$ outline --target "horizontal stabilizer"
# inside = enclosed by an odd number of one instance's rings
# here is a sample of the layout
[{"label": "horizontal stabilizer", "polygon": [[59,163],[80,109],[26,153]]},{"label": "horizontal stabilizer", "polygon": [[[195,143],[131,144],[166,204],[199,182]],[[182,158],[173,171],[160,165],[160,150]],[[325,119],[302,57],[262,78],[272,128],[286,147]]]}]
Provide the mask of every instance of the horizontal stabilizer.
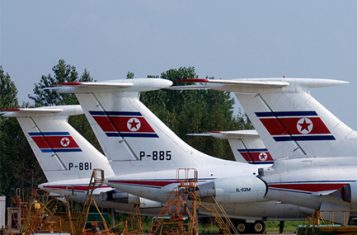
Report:
[{"label": "horizontal stabilizer", "polygon": [[83,114],[83,111],[80,105],[64,105],[60,106],[50,106],[34,108],[18,108],[0,109],[0,116],[5,117],[24,117],[43,116],[49,116],[53,115],[60,116],[70,116]]},{"label": "horizontal stabilizer", "polygon": [[102,82],[70,82],[58,84],[58,87],[44,88],[47,89],[56,91],[60,93],[77,93],[98,92],[102,92],[121,91],[119,90],[126,91],[134,91],[138,92],[156,90],[166,88],[171,86],[172,82],[168,80],[156,78],[140,78],[136,79],[129,79],[113,80]]},{"label": "horizontal stabilizer", "polygon": [[254,138],[259,137],[258,132],[257,134],[256,130],[238,130],[236,131],[212,131],[201,133],[190,133],[186,135],[191,136],[196,136],[213,137],[221,139],[235,139],[248,138],[252,137]]},{"label": "horizontal stabilizer", "polygon": [[192,79],[180,80],[177,82],[188,83],[207,83],[203,86],[176,86],[170,89],[183,90],[203,89],[207,89],[211,88],[214,89],[227,91],[248,93],[253,92],[262,92],[265,90],[270,91],[273,89],[277,89],[279,90],[285,88],[288,90],[291,89],[305,89],[326,87],[340,85],[348,83],[349,82],[338,80],[325,79],[307,78],[263,78],[241,79],[224,80],[206,79],[198,78],[200,79]]},{"label": "horizontal stabilizer", "polygon": [[111,82],[107,81],[109,82],[67,82],[61,83],[58,85],[63,86],[72,86],[84,88],[99,87],[97,88],[104,87],[113,87],[124,88],[133,86],[133,83],[129,82]]},{"label": "horizontal stabilizer", "polygon": [[165,89],[172,90],[180,90],[178,91],[185,90],[203,90],[212,89],[212,85],[189,85],[185,86],[173,86]]},{"label": "horizontal stabilizer", "polygon": [[180,80],[179,82],[193,83],[191,82],[199,83],[210,83],[217,84],[230,85],[234,85],[250,87],[252,86],[260,88],[279,88],[284,87],[289,85],[289,83],[284,81],[261,81],[253,79],[245,80],[246,79],[236,80],[224,80],[204,79],[188,79],[184,80]]}]

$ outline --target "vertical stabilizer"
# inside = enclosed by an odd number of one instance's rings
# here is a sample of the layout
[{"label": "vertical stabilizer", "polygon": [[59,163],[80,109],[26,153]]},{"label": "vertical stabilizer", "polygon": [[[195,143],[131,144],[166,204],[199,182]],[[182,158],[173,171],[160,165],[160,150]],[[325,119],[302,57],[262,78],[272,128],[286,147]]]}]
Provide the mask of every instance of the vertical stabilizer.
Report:
[{"label": "vertical stabilizer", "polygon": [[241,162],[253,164],[273,164],[273,158],[255,130],[238,130],[234,131],[212,131],[204,133],[191,133],[187,135],[194,136],[207,136],[216,138],[220,139],[224,139],[228,140],[236,161]]},{"label": "vertical stabilizer", "polygon": [[[337,80],[319,79],[287,78],[268,78],[264,79],[220,80],[199,79],[198,82],[207,83],[207,88],[234,92],[249,118],[252,123],[267,147],[275,158],[293,157],[342,156],[355,155],[357,151],[356,145],[357,133],[347,126],[333,114],[310,95],[309,90],[315,88],[333,86],[344,84],[347,82]],[[188,82],[195,82],[194,78]]]},{"label": "vertical stabilizer", "polygon": [[63,180],[86,178],[90,178],[93,169],[98,168],[103,169],[106,176],[112,176],[113,172],[107,159],[83,137],[67,122],[68,115],[77,115],[82,113],[81,107],[78,104],[73,106],[61,106],[11,110],[0,112],[0,115],[4,117],[16,117],[35,155],[46,177],[49,182]]},{"label": "vertical stabilizer", "polygon": [[114,171],[118,174],[169,169],[175,169],[181,167],[196,167],[200,165],[204,162],[217,161],[221,160],[210,157],[194,149],[183,141],[163,123],[143,104],[139,100],[139,92],[171,87],[172,82],[164,79],[146,79],[134,79],[102,82],[100,86],[96,83],[76,84],[78,85],[66,84],[56,89],[61,92],[71,92],[75,93],[106,155],[111,161]]}]

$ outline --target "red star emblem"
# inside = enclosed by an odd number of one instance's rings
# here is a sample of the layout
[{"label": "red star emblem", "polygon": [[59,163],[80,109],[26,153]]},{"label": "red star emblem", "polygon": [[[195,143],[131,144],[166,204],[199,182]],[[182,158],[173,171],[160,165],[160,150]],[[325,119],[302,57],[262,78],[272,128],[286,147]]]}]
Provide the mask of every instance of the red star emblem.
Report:
[{"label": "red star emblem", "polygon": [[261,152],[258,156],[259,160],[264,161],[266,161],[268,157],[267,153],[263,152]]},{"label": "red star emblem", "polygon": [[313,122],[308,118],[302,118],[300,119],[299,119],[296,126],[298,131],[302,134],[309,134],[313,129]]},{"label": "red star emblem", "polygon": [[304,119],[303,123],[301,123],[299,124],[301,128],[300,130],[303,131],[304,130],[309,131],[309,127],[311,124],[312,123],[308,123],[307,124],[306,119]]},{"label": "red star emblem", "polygon": [[63,137],[60,141],[61,146],[66,147],[70,144],[70,142],[69,138],[65,137]]},{"label": "red star emblem", "polygon": [[130,129],[134,129],[132,128],[137,129],[137,125],[140,124],[134,120],[136,119],[132,119],[132,122],[129,122],[129,123],[131,127]]},{"label": "red star emblem", "polygon": [[139,119],[135,118],[130,118],[127,123],[127,128],[131,131],[138,131],[141,127],[141,123]]}]

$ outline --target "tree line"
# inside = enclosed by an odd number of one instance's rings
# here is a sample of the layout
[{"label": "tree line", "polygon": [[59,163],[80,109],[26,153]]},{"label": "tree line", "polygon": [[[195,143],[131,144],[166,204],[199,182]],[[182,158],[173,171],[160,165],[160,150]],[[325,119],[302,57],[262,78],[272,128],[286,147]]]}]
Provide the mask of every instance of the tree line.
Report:
[{"label": "tree line", "polygon": [[[195,148],[210,155],[226,159],[233,160],[233,155],[227,141],[201,137],[192,137],[185,135],[189,133],[217,130],[251,129],[251,125],[243,113],[234,114],[234,101],[230,93],[210,90],[182,91],[160,90],[141,93],[140,100],[181,138]],[[0,118],[0,194],[9,197],[15,195],[17,187],[23,189],[24,194],[28,195],[35,186],[46,181],[44,175],[16,119],[12,118]],[[33,93],[28,95],[32,103],[27,102],[20,105],[17,96],[17,89],[10,76],[0,65],[0,108],[24,107],[75,104],[79,103],[73,94],[59,94],[51,90],[46,90],[42,88],[54,86],[59,83],[82,81],[89,82],[94,80],[86,68],[80,76],[75,66],[68,64],[61,58],[56,65],[52,67],[52,72],[42,76],[38,82],[34,84]],[[97,140],[84,115],[69,118],[69,123],[97,148],[101,150]],[[173,81],[198,77],[194,67],[181,67],[163,72],[159,77]],[[134,78],[134,72],[128,72],[127,79]],[[149,79],[157,76],[148,76]]]}]

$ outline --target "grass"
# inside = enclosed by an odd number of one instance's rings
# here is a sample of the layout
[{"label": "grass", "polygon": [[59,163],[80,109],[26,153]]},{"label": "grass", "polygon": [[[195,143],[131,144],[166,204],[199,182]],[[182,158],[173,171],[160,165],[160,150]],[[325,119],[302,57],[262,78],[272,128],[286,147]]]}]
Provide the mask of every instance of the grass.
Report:
[{"label": "grass", "polygon": [[[214,223],[208,220],[204,223],[200,223],[198,224],[199,228],[199,233],[202,234],[215,234],[219,233],[219,229],[218,228]],[[299,224],[300,225],[306,224],[306,221],[300,220],[302,221],[285,221],[284,232],[285,233],[294,233]],[[279,231],[279,221],[265,221],[266,227],[266,232],[269,233],[278,233]],[[145,232],[148,232],[150,229],[152,221],[152,217],[142,217],[142,226]],[[126,216],[121,216],[122,217],[118,220],[123,221],[129,218]]]},{"label": "grass", "polygon": [[[305,221],[285,221],[284,232],[287,233],[293,233],[295,232],[298,225],[305,224]],[[266,231],[268,232],[272,232],[276,233],[279,232],[279,221],[266,221]]]}]

